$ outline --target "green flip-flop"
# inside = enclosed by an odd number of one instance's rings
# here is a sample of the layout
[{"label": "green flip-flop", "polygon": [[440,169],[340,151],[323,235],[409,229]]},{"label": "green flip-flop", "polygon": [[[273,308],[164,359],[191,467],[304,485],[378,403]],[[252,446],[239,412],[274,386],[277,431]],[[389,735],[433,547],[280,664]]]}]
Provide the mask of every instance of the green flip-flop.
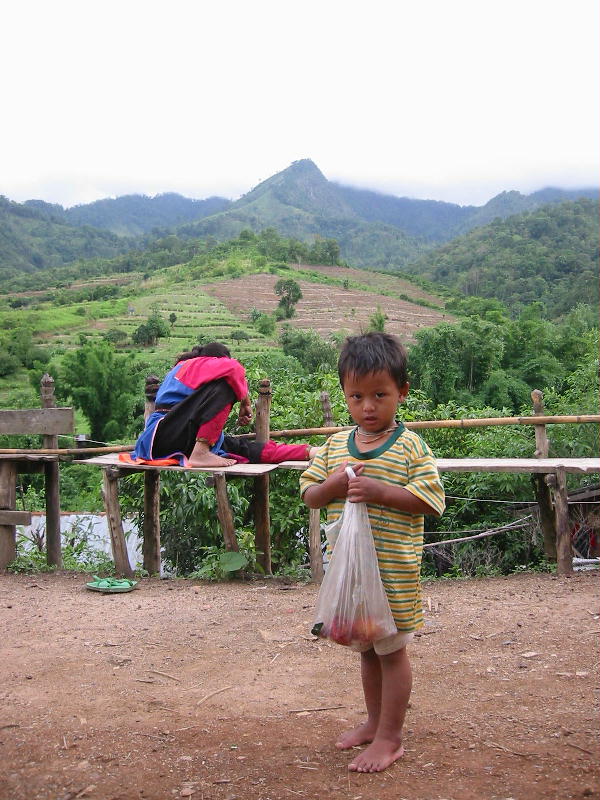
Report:
[{"label": "green flip-flop", "polygon": [[109,577],[105,578],[100,578],[94,575],[94,580],[86,584],[86,587],[91,590],[106,593],[128,592],[134,589],[138,582],[127,578],[121,579],[113,578]]}]

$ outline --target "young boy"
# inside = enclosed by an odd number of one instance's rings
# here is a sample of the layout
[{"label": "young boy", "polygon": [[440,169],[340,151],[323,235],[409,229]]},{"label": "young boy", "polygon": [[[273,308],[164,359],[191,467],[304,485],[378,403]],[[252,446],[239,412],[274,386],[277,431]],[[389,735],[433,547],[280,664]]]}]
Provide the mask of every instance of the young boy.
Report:
[{"label": "young boy", "polygon": [[[329,523],[340,517],[346,499],[367,504],[382,579],[397,628],[397,634],[356,649],[361,650],[361,677],[367,713],[366,721],[354,729],[343,733],[335,745],[340,749],[348,749],[368,743],[368,747],[354,758],[348,768],[353,772],[378,772],[384,770],[403,754],[402,730],[412,685],[412,673],[406,649],[416,630],[423,625],[419,578],[425,514],[441,515],[445,506],[444,492],[431,451],[422,439],[396,419],[397,406],[405,400],[409,390],[405,349],[394,337],[383,333],[374,332],[347,338],[338,361],[338,373],[349,411],[357,428],[335,433],[317,453],[311,465],[301,476],[301,489],[304,501],[311,509],[327,506]],[[349,463],[358,477],[349,480],[344,470]]]}]

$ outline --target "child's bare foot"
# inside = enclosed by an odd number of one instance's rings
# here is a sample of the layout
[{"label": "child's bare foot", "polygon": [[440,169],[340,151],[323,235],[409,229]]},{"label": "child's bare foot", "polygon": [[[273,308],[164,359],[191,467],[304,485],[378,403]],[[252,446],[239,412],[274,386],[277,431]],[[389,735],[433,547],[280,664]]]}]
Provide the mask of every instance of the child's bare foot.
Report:
[{"label": "child's bare foot", "polygon": [[201,441],[197,441],[191,454],[188,460],[189,467],[200,467],[213,468],[233,466],[236,462],[235,459],[228,459],[217,455],[210,450],[207,442]]},{"label": "child's bare foot", "polygon": [[375,735],[375,727],[366,722],[347,732],[344,732],[339,738],[335,746],[339,749],[349,749],[353,747],[372,742]]},{"label": "child's bare foot", "polygon": [[382,739],[375,740],[349,764],[348,770],[363,773],[370,773],[383,771],[398,759],[404,755],[404,747],[398,741]]},{"label": "child's bare foot", "polygon": [[320,448],[315,446],[313,447],[309,447],[308,453],[309,459],[309,460],[313,461],[312,460],[320,449]]},{"label": "child's bare foot", "polygon": [[235,465],[237,463],[235,459],[227,459],[212,453],[209,453],[197,458],[189,458],[188,463],[190,467],[208,467],[212,468],[217,467],[226,467]]}]

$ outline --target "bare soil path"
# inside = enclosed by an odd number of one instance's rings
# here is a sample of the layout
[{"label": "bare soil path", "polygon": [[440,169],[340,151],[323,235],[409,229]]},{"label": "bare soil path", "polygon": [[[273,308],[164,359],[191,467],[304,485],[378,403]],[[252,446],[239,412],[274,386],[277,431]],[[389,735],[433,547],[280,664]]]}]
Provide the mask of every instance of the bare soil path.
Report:
[{"label": "bare soil path", "polygon": [[581,573],[569,579],[527,574],[505,578],[426,583],[424,591],[427,626],[411,648],[415,685],[407,720],[404,758],[380,775],[359,775],[346,771],[353,754],[338,752],[333,745],[337,734],[363,717],[357,657],[346,649],[315,639],[309,633],[317,588],[268,580],[219,584],[146,579],[132,593],[103,595],[86,590],[84,575],[0,576],[0,799],[5,800],[163,800],[188,796],[195,800],[321,800],[549,800],[598,797],[598,574]]}]

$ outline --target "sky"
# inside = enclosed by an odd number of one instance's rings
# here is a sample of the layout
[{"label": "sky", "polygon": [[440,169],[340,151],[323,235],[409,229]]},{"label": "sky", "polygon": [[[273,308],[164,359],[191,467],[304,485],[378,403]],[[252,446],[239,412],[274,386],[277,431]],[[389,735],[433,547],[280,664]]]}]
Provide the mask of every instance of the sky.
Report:
[{"label": "sky", "polygon": [[597,0],[368,0],[226,0],[216,3],[202,0],[22,0],[2,3],[0,11],[0,72],[2,76],[0,140],[0,193],[13,200],[40,199],[68,206],[131,193],[151,195],[173,191],[195,199],[216,195],[235,199],[300,158],[311,158],[329,180],[400,196],[482,205],[501,191],[514,189],[526,193],[551,185],[570,189],[599,185],[600,5]]}]

